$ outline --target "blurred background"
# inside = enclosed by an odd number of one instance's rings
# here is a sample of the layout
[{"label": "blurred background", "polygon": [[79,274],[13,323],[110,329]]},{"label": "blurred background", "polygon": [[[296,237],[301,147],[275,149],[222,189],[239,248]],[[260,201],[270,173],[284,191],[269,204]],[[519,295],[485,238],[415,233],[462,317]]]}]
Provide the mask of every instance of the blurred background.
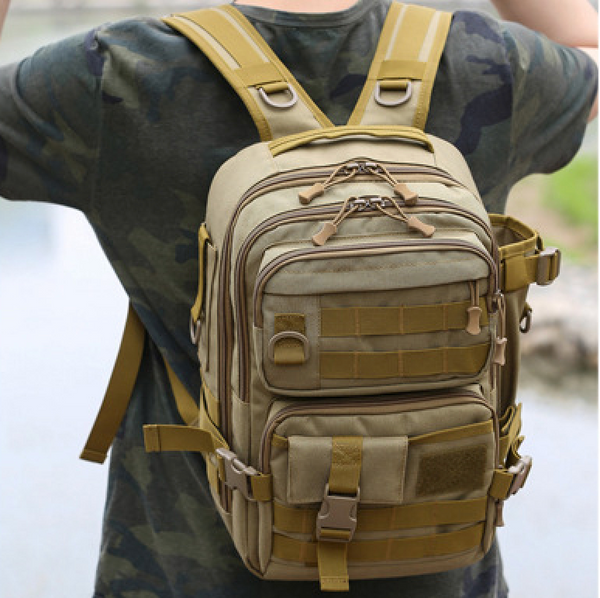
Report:
[{"label": "blurred background", "polygon": [[[0,598],[71,598],[91,595],[99,546],[107,469],[77,460],[101,400],[112,367],[126,313],[127,300],[85,219],[76,211],[33,203],[13,203],[0,199]],[[547,244],[561,247],[565,259],[560,279],[549,288],[533,288],[529,299],[534,309],[534,327],[523,339],[525,355],[520,398],[524,405],[525,452],[534,456],[534,468],[525,490],[505,505],[506,527],[499,531],[512,598],[597,597],[598,476],[597,471],[597,238],[597,124],[590,126],[581,152],[567,168],[551,176],[532,176],[514,188],[507,210],[541,230]],[[169,12],[203,5],[202,1],[55,0],[14,0],[0,44],[0,65],[19,60],[44,44],[105,22],[139,14],[159,16]],[[491,10],[487,2],[439,0],[439,6]]]}]

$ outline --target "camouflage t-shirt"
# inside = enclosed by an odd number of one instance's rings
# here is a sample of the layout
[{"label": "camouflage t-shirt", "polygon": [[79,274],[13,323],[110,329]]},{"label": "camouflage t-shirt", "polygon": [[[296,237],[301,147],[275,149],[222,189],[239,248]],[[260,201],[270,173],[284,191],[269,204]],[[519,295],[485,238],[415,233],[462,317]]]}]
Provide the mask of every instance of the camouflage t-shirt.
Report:
[{"label": "camouflage t-shirt", "polygon": [[[134,20],[107,25],[42,49],[22,64],[0,68],[0,195],[12,199],[33,199],[71,206],[84,212],[150,334],[131,404],[112,451],[101,555],[95,589],[95,597],[304,597],[320,594],[317,583],[262,582],[245,570],[212,504],[201,457],[185,453],[145,454],[141,427],[143,423],[179,423],[161,356],[165,355],[192,395],[199,395],[198,363],[186,330],[197,283],[197,228],[203,219],[208,185],[220,163],[259,137],[238,96],[228,87],[214,68],[189,42],[155,19]],[[550,172],[566,164],[579,147],[596,84],[596,69],[585,54],[556,45],[516,24],[503,24],[482,13],[457,12],[435,83],[427,131],[455,143],[467,158],[488,210],[503,211],[510,186],[531,172]],[[302,15],[252,8],[242,9],[325,113],[338,125],[347,120],[364,81],[387,9],[387,0],[363,0],[341,13]],[[391,580],[352,582],[350,596],[469,597],[505,596],[507,592],[496,544],[484,560],[474,566],[441,574]]]}]

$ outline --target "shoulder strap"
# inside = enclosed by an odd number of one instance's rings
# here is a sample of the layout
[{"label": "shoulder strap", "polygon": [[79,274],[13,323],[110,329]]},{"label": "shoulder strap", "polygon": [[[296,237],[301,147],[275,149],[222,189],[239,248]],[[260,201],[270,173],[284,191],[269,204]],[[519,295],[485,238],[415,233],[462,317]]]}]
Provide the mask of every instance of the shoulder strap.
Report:
[{"label": "shoulder strap", "polygon": [[[111,377],[102,403],[80,458],[92,462],[103,463],[127,410],[141,364],[146,334],[144,326],[130,303],[122,339]],[[185,424],[192,425],[197,421],[199,414],[198,404],[192,398],[167,362],[163,360],[166,368],[171,388],[180,415]]]},{"label": "shoulder strap", "polygon": [[406,5],[394,2],[391,6],[384,24],[377,49],[363,90],[348,125],[403,125],[424,129],[428,115],[430,99],[434,81],[451,22],[452,14],[421,6]]},{"label": "shoulder strap", "polygon": [[261,140],[269,140],[311,129],[334,126],[304,91],[291,73],[281,62],[247,19],[234,6],[226,5],[218,7],[176,14],[162,20],[187,37],[200,48],[233,87],[245,104],[257,127]]}]

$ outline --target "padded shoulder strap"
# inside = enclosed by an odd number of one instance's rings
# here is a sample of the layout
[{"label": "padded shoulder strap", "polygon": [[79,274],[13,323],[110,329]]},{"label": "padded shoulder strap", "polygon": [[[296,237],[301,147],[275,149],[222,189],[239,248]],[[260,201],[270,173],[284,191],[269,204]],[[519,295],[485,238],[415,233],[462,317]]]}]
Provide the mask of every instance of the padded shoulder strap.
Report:
[{"label": "padded shoulder strap", "polygon": [[286,67],[281,62],[247,19],[234,6],[227,5],[218,7],[176,14],[162,20],[187,37],[200,48],[233,87],[247,107],[257,127],[261,140],[269,140],[304,131],[333,125],[309,97]]},{"label": "padded shoulder strap", "polygon": [[406,5],[394,2],[389,10],[367,80],[355,109],[349,120],[348,125],[398,125],[411,126],[423,130],[427,119],[432,88],[453,15],[421,6]]}]

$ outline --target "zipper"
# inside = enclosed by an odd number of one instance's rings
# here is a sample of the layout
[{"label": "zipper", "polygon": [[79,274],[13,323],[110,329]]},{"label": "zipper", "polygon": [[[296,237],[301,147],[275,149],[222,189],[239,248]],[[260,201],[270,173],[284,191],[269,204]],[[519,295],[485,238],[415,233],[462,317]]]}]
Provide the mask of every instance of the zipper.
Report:
[{"label": "zipper", "polygon": [[[289,417],[301,415],[338,415],[351,413],[352,415],[385,414],[394,414],[419,409],[432,409],[451,405],[472,404],[479,404],[489,409],[494,425],[495,444],[496,448],[495,465],[499,460],[499,425],[497,415],[494,409],[476,392],[467,390],[455,391],[450,390],[442,396],[438,394],[429,394],[393,395],[384,401],[379,398],[365,399],[343,402],[319,402],[295,404],[283,408],[267,421],[261,437],[258,468],[263,474],[270,474],[271,438],[276,428]],[[428,403],[427,407],[423,408],[422,403]]]},{"label": "zipper", "polygon": [[[344,163],[327,169],[315,168],[301,169],[272,177],[255,184],[242,196],[233,213],[226,230],[224,238],[217,299],[218,303],[218,341],[219,363],[218,382],[218,395],[221,401],[221,419],[224,438],[231,443],[230,401],[229,380],[231,369],[233,340],[232,312],[229,277],[233,230],[241,212],[246,205],[268,191],[296,186],[300,183],[313,184],[331,177],[333,183],[338,176],[347,181],[349,172],[343,172]],[[421,180],[434,181],[461,187],[467,189],[464,185],[442,169],[426,166],[398,166],[379,163],[391,175],[402,175],[403,180],[417,181]],[[357,172],[352,176],[362,181],[381,180],[381,176],[369,172],[365,165],[362,172]]]},{"label": "zipper", "polygon": [[[289,252],[275,259],[267,265],[257,277],[254,293],[254,322],[257,327],[262,328],[262,294],[269,279],[285,265],[298,261],[310,259],[325,259],[329,257],[349,257],[384,254],[409,251],[428,251],[440,249],[457,250],[464,250],[477,255],[482,258],[488,263],[490,270],[490,282],[489,287],[494,295],[497,288],[497,276],[496,265],[487,252],[465,241],[458,239],[450,241],[441,241],[414,239],[410,240],[384,243],[365,244],[358,249],[354,247],[319,248],[303,249]],[[347,254],[343,256],[339,254]]]},{"label": "zipper", "polygon": [[[234,302],[237,307],[237,321],[238,343],[240,355],[244,355],[244,363],[248,361],[247,354],[249,350],[247,313],[245,287],[245,268],[247,257],[252,246],[261,235],[281,225],[308,220],[315,220],[324,215],[335,214],[339,211],[338,204],[311,208],[302,208],[285,213],[276,215],[264,221],[249,234],[242,245],[239,252],[235,267],[235,275]],[[492,247],[492,254],[497,255],[498,251],[496,242],[491,229],[483,219],[460,206],[450,205],[441,200],[431,200],[427,198],[420,198],[421,211],[426,211],[428,207],[434,207],[444,212],[456,213],[466,217],[481,227],[489,236]],[[248,374],[244,369],[243,364],[240,364],[240,395],[245,397]],[[364,207],[358,210],[359,216],[371,208],[366,201]],[[371,211],[369,216],[379,216],[377,212]]]}]

